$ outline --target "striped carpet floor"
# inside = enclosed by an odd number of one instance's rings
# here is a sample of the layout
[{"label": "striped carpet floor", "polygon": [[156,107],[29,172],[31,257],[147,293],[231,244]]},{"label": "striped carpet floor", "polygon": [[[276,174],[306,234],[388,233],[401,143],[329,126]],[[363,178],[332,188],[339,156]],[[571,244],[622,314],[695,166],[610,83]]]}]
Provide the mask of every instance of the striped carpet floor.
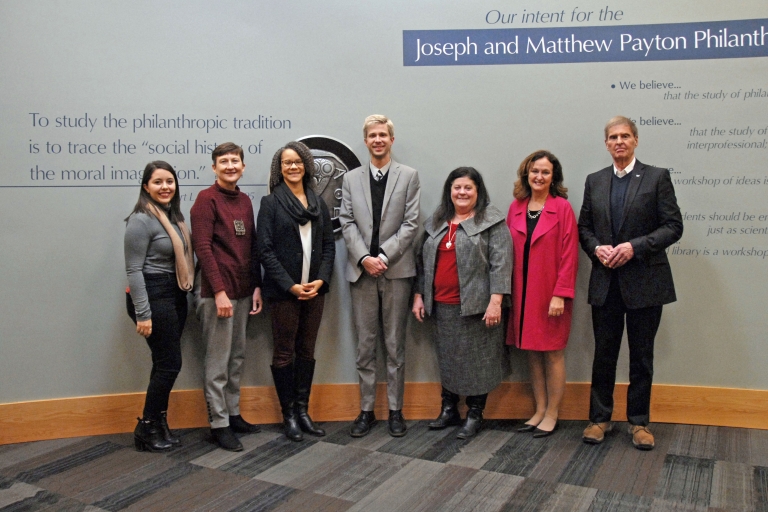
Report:
[{"label": "striped carpet floor", "polygon": [[601,446],[587,446],[580,441],[584,421],[561,422],[561,428],[550,438],[538,439],[514,432],[518,424],[510,421],[488,421],[484,430],[471,441],[457,441],[454,429],[430,432],[425,421],[410,421],[407,437],[395,439],[388,435],[385,422],[379,421],[367,437],[353,440],[348,434],[349,423],[325,423],[329,435],[293,444],[282,435],[278,425],[267,425],[261,433],[240,437],[246,449],[238,453],[224,452],[209,442],[209,429],[181,430],[183,446],[167,454],[138,453],[133,448],[132,433],[0,446],[0,511],[172,511],[482,511],[768,511],[768,431],[717,427],[660,424],[653,427],[658,447],[647,453],[633,448],[621,422]]}]

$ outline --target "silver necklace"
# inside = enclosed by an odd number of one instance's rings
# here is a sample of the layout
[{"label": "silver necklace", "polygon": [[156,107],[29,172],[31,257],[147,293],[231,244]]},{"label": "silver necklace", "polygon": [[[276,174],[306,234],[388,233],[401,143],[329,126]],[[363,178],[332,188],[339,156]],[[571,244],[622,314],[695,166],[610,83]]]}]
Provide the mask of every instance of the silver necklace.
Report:
[{"label": "silver necklace", "polygon": [[[546,199],[542,205],[541,209],[534,213],[531,212],[530,208],[527,209],[527,214],[528,218],[534,220],[538,218],[541,214],[543,210],[546,203]],[[530,200],[529,202],[529,207],[530,205]]]}]

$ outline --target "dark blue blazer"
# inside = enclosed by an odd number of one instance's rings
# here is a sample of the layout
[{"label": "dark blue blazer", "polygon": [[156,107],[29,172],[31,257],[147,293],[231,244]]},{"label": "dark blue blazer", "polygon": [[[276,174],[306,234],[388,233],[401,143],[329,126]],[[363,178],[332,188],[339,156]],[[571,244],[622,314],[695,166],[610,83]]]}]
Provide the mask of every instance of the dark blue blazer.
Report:
[{"label": "dark blue blazer", "polygon": [[[298,299],[288,290],[295,284],[300,283],[303,259],[303,252],[298,223],[292,219],[272,194],[262,197],[257,219],[257,249],[264,272],[262,294],[266,299],[279,300]],[[330,216],[325,202],[318,196],[321,214],[318,220],[312,222],[312,250],[310,262],[309,282],[322,278],[324,283],[318,293],[323,294],[328,292],[334,264],[335,252],[335,240]]]},{"label": "dark blue blazer", "polygon": [[634,309],[661,305],[674,302],[676,298],[671,269],[665,249],[681,238],[683,231],[682,216],[676,200],[674,189],[668,170],[646,165],[636,161],[626,195],[617,244],[629,241],[634,251],[634,257],[621,267],[611,270],[598,261],[594,253],[597,245],[612,245],[612,226],[610,200],[613,165],[591,174],[586,179],[584,197],[578,221],[579,237],[582,248],[592,261],[592,269],[589,286],[588,301],[591,305],[602,306],[605,302],[613,272],[617,272],[623,300],[628,308]]}]

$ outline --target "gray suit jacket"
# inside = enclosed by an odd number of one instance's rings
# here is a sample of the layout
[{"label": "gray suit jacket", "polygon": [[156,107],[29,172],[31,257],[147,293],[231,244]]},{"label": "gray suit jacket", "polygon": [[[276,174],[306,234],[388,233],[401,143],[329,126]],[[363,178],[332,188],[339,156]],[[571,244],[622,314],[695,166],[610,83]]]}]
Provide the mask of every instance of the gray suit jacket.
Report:
[{"label": "gray suit jacket", "polygon": [[[503,214],[492,205],[488,205],[484,220],[478,224],[473,219],[462,222],[457,230],[455,241],[461,303],[461,316],[467,316],[484,313],[488,306],[492,294],[504,294],[502,306],[509,307],[510,301],[513,256],[511,235]],[[431,216],[425,223],[424,241],[420,260],[416,292],[422,294],[426,313],[432,314],[434,290],[434,280],[437,248],[444,237],[448,228],[446,223],[434,229]]]},{"label": "gray suit jacket", "polygon": [[591,305],[601,306],[605,303],[613,271],[617,272],[623,301],[629,309],[635,309],[661,305],[674,302],[676,298],[671,269],[665,249],[681,238],[683,231],[682,217],[676,199],[673,185],[668,170],[643,164],[638,160],[631,175],[624,206],[617,244],[629,242],[634,249],[634,257],[621,267],[612,271],[599,262],[594,254],[597,245],[612,245],[612,228],[610,196],[613,165],[587,176],[584,197],[578,222],[579,236],[582,248],[593,262],[589,286],[588,300]]},{"label": "gray suit jacket", "polygon": [[[418,230],[420,185],[417,171],[392,160],[383,201],[381,220],[379,231],[380,250],[385,253],[389,261],[385,277],[392,279],[412,277],[416,274],[415,257],[413,249],[413,242]],[[348,281],[356,283],[363,271],[359,263],[362,258],[369,253],[373,226],[372,203],[370,185],[370,167],[368,163],[345,174],[343,179],[341,208],[339,219],[348,254],[348,260],[345,273]]]}]

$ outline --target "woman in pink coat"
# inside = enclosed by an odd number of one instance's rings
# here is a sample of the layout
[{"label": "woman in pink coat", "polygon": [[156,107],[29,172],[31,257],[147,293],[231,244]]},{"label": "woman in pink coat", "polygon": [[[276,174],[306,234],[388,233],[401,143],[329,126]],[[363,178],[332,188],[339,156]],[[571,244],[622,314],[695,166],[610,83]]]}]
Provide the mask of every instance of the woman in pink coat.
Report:
[{"label": "woman in pink coat", "polygon": [[558,412],[566,383],[564,353],[570,331],[574,293],[578,264],[578,234],[575,216],[567,198],[567,190],[563,185],[562,167],[558,159],[547,150],[539,150],[526,157],[520,165],[514,191],[515,200],[510,207],[507,222],[513,241],[513,262],[512,318],[508,325],[507,343],[528,351],[529,367],[537,412],[517,431],[533,433],[534,437],[548,437],[557,427]]}]

